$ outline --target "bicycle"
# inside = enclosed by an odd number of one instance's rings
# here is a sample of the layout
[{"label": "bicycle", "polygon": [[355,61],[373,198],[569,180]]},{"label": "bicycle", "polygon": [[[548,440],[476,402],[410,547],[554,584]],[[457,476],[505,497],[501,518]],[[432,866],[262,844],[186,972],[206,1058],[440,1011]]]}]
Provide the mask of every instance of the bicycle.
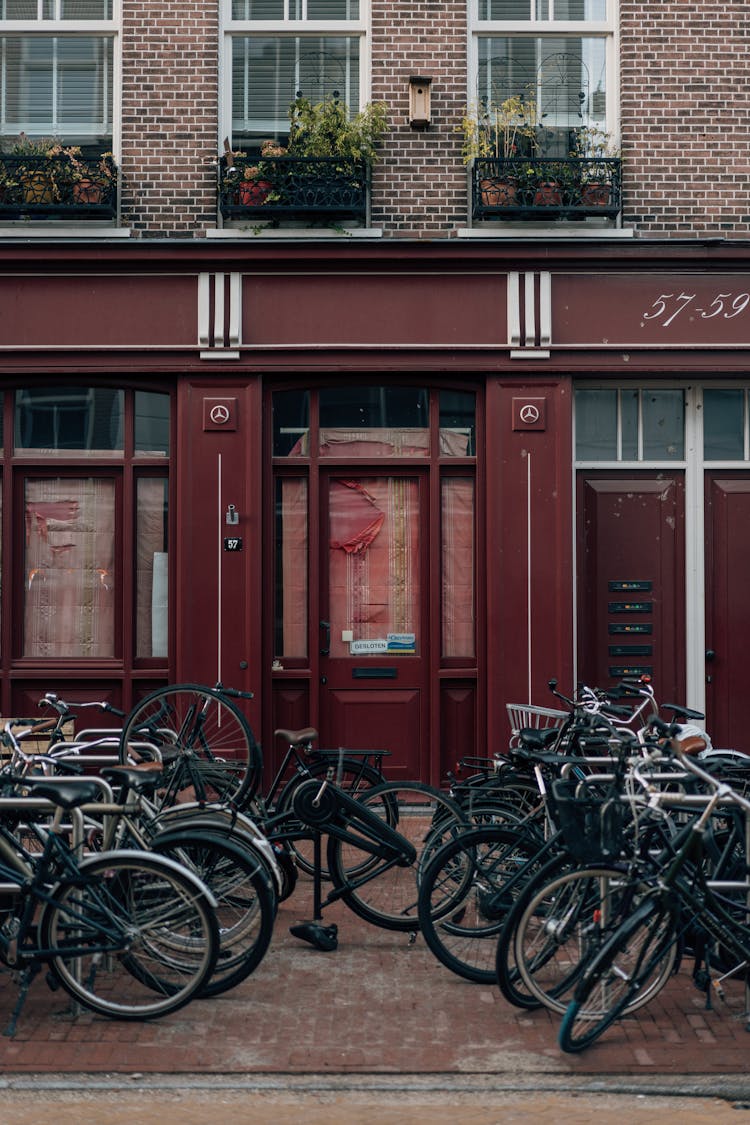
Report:
[{"label": "bicycle", "polygon": [[[264,827],[271,842],[293,843],[304,837],[313,844],[313,919],[291,928],[291,933],[321,949],[331,950],[337,947],[337,927],[322,925],[322,911],[339,900],[364,920],[384,928],[416,935],[419,925],[417,914],[418,882],[423,860],[452,832],[459,832],[469,827],[459,808],[444,793],[420,783],[384,782],[356,798],[333,782],[334,767],[330,765],[325,779],[306,779],[295,788],[290,809],[271,817]],[[323,899],[322,835],[327,835],[326,860],[331,886]]]},{"label": "bicycle", "polygon": [[[95,781],[74,782],[24,778],[21,783],[37,795],[32,804],[47,803],[55,809],[49,830],[32,821],[29,828],[39,839],[42,851],[34,853],[24,847],[12,830],[0,818],[0,962],[21,976],[19,998],[4,1034],[13,1035],[32,980],[43,965],[48,965],[53,987],[60,984],[73,999],[94,1012],[114,1018],[137,1020],[160,1017],[177,1010],[198,995],[213,971],[220,948],[214,898],[198,878],[167,857],[127,849],[78,859],[61,830],[63,813],[80,819],[80,806],[95,800],[101,788]],[[28,807],[29,799],[0,799],[2,811]]]},{"label": "bicycle", "polygon": [[[746,848],[750,846],[750,802],[725,783],[717,780],[673,745],[672,751],[684,769],[699,778],[709,791],[699,815],[682,829],[678,846],[667,862],[661,864],[637,907],[611,935],[598,952],[584,967],[572,998],[564,1014],[559,1035],[560,1048],[569,1053],[581,1052],[597,1040],[631,1005],[648,986],[650,1000],[668,979],[664,969],[685,933],[698,927],[706,968],[702,975],[707,996],[727,978],[741,973],[745,978],[747,1003],[747,973],[750,962],[750,924],[747,867],[743,864],[739,878],[716,885],[705,871],[705,832],[713,814],[725,804],[742,809],[746,820]],[[644,786],[650,794],[649,804],[657,807],[678,798],[655,791],[644,778]],[[720,975],[712,979],[711,961],[720,966]],[[699,799],[691,795],[693,805]]]}]

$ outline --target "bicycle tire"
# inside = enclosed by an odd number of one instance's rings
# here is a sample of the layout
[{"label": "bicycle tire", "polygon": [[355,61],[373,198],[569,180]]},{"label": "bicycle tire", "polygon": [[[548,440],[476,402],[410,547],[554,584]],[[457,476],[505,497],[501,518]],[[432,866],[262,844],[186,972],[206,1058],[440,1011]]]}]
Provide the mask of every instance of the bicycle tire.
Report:
[{"label": "bicycle tire", "polygon": [[[351,796],[357,797],[363,792],[383,784],[384,780],[380,771],[373,766],[354,759],[343,758],[340,763],[336,762],[334,766],[334,781]],[[281,791],[274,807],[274,815],[285,813],[291,810],[294,792],[301,783],[312,778],[325,779],[331,764],[328,760],[320,759],[306,763],[306,772],[296,773],[285,785]],[[305,838],[296,839],[288,838],[286,842],[295,859],[298,868],[310,875],[314,875],[313,842]],[[330,881],[331,874],[327,864],[323,862],[320,873],[323,880]]]},{"label": "bicycle tire", "polygon": [[250,800],[256,791],[262,773],[262,756],[249,723],[237,705],[216,689],[194,684],[179,684],[152,692],[137,704],[125,720],[119,743],[119,759],[122,764],[130,764],[144,756],[144,744],[155,745],[162,762],[164,784],[154,797],[158,807],[167,807],[192,794],[198,801],[243,804]]},{"label": "bicycle tire", "polygon": [[570,870],[570,861],[556,853],[526,883],[514,902],[505,918],[498,937],[496,952],[496,981],[501,993],[507,1001],[516,1007],[527,1010],[535,1010],[542,1006],[537,997],[528,991],[522,979],[515,960],[514,944],[517,925],[530,899],[537,891],[539,887],[547,884],[554,878]]},{"label": "bicycle tire", "polygon": [[[427,945],[442,964],[462,978],[478,983],[493,984],[496,980],[496,944],[508,911],[528,880],[538,868],[534,865],[542,843],[535,833],[517,829],[511,824],[486,824],[471,829],[445,844],[435,855],[424,871],[420,882],[418,906],[420,929]],[[513,887],[512,878],[520,875],[521,881]]]},{"label": "bicycle tire", "polygon": [[[559,1029],[559,1046],[567,1053],[579,1053],[597,1041],[615,1021],[652,999],[665,985],[672,971],[677,951],[677,927],[674,915],[654,898],[648,900],[616,931],[587,968],[577,986],[573,998],[567,1006]],[[633,959],[633,949],[637,949],[637,958]]]},{"label": "bicycle tire", "polygon": [[559,1014],[565,1013],[573,989],[589,961],[600,949],[612,932],[637,904],[637,885],[620,869],[602,864],[563,873],[537,889],[530,897],[517,923],[513,937],[513,959],[521,980],[531,996],[546,1008]]},{"label": "bicycle tire", "polygon": [[344,903],[358,916],[379,927],[404,932],[417,932],[419,928],[418,907],[418,886],[424,865],[443,842],[453,835],[467,830],[469,826],[458,805],[440,790],[419,782],[400,782],[392,781],[372,788],[360,800],[383,817],[386,823],[408,839],[414,847],[416,856],[412,864],[378,861],[352,844],[330,836],[327,851],[328,865],[334,885]]},{"label": "bicycle tire", "polygon": [[151,841],[151,850],[160,855],[165,855],[186,866],[208,887],[216,901],[215,913],[219,928],[219,952],[214,970],[209,980],[200,991],[200,997],[213,997],[231,989],[248,977],[261,962],[270,945],[276,913],[276,898],[270,876],[264,863],[257,855],[235,840],[221,837],[209,831],[186,828],[181,832],[163,832]]},{"label": "bicycle tire", "polygon": [[44,906],[38,927],[41,946],[54,952],[49,962],[50,971],[65,990],[83,1006],[102,1015],[127,1020],[153,1019],[174,1012],[199,995],[213,973],[219,949],[218,925],[210,899],[192,876],[164,857],[142,852],[123,851],[106,853],[84,859],[79,866],[80,878],[62,881],[51,892],[52,901]]}]

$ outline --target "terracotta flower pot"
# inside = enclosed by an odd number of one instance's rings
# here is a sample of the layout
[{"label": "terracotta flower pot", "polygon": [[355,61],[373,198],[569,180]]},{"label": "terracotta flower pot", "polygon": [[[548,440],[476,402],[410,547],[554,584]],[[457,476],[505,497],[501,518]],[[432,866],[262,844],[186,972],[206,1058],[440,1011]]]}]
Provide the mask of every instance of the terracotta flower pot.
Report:
[{"label": "terracotta flower pot", "polygon": [[99,181],[84,178],[74,183],[72,192],[74,202],[82,204],[97,204],[101,202],[103,193],[103,185]]},{"label": "terracotta flower pot", "polygon": [[562,196],[559,183],[553,181],[538,183],[534,198],[534,206],[560,206],[562,202]]},{"label": "terracotta flower pot", "polygon": [[24,203],[47,204],[54,201],[54,192],[52,182],[48,174],[43,171],[24,172],[20,178]]},{"label": "terracotta flower pot", "polygon": [[271,185],[268,181],[259,180],[251,181],[247,180],[241,182],[238,187],[238,202],[244,206],[257,206],[264,203],[271,189]]},{"label": "terracotta flower pot", "polygon": [[610,199],[610,186],[606,183],[592,182],[582,186],[581,197],[582,203],[587,206],[608,206]]},{"label": "terracotta flower pot", "polygon": [[513,206],[517,204],[517,186],[514,182],[491,178],[487,178],[480,181],[480,190],[482,205],[488,207]]}]

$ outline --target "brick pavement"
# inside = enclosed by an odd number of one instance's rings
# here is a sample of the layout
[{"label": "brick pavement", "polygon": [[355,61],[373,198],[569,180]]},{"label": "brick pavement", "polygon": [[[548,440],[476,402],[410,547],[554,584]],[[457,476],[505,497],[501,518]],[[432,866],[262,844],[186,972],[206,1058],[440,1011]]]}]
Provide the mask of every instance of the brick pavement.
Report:
[{"label": "brick pavement", "polygon": [[[15,1038],[0,1037],[0,1073],[177,1074],[254,1075],[262,1074],[505,1075],[509,1078],[553,1077],[558,1084],[584,1076],[743,1076],[747,1070],[750,1037],[744,1026],[742,988],[730,985],[728,1005],[708,1012],[684,969],[649,1007],[611,1029],[599,1043],[580,1056],[566,1056],[556,1047],[557,1018],[545,1011],[528,1013],[511,1008],[496,989],[468,983],[443,967],[419,939],[411,946],[406,936],[366,925],[339,904],[326,918],[339,924],[339,949],[323,954],[288,935],[289,924],[309,916],[309,886],[300,881],[293,897],[280,908],[271,949],[252,977],[223,997],[193,1003],[174,1015],[148,1023],[113,1022],[84,1012],[72,1016],[65,993],[51,993],[40,977],[33,986]],[[4,1021],[16,991],[5,976],[0,981],[0,1019]]]}]

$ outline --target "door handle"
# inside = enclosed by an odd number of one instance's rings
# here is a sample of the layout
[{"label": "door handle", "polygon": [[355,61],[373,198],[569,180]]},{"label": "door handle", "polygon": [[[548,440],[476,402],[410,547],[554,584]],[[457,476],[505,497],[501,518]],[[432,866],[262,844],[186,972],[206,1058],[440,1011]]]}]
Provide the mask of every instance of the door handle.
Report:
[{"label": "door handle", "polygon": [[324,630],[325,636],[324,646],[320,650],[320,655],[325,656],[329,655],[330,653],[331,629],[330,622],[321,620],[319,624],[321,630]]}]

